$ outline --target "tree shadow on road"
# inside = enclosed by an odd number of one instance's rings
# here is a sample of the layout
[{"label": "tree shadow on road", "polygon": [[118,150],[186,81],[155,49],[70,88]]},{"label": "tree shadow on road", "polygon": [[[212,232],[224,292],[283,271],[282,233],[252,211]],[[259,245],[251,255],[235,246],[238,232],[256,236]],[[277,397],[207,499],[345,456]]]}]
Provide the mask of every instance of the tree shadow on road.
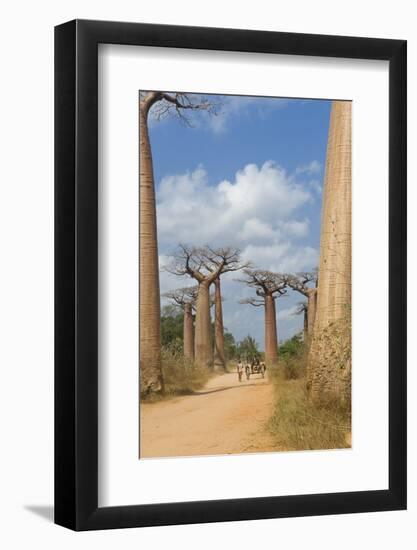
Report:
[{"label": "tree shadow on road", "polygon": [[191,394],[196,396],[199,395],[205,395],[218,392],[229,390],[239,389],[247,387],[255,386],[259,386],[262,384],[256,383],[249,383],[240,385],[233,386],[229,386],[218,388],[210,389],[203,391],[198,390]]}]

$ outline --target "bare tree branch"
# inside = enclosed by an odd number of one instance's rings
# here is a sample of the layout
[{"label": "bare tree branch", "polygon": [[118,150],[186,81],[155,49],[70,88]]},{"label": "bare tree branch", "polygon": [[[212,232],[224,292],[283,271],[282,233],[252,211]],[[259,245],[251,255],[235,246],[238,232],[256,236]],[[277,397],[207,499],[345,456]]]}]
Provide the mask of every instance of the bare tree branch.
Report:
[{"label": "bare tree branch", "polygon": [[173,290],[167,292],[163,294],[163,297],[168,298],[176,304],[183,308],[188,304],[194,307],[197,298],[198,290],[197,285],[192,287],[186,287]]},{"label": "bare tree branch", "polygon": [[179,244],[177,250],[171,257],[172,259],[169,265],[164,266],[163,270],[172,274],[179,276],[183,276],[188,275],[195,279],[200,283],[204,280],[204,273],[201,272],[203,265],[201,259],[198,254],[198,249],[195,247],[190,247],[183,244]]},{"label": "bare tree branch", "polygon": [[312,288],[308,283],[313,283],[315,288],[317,281],[317,270],[313,270],[312,272],[301,272],[294,274],[287,274],[286,277],[287,281],[287,285],[292,289],[306,296],[311,292]]},{"label": "bare tree branch", "polygon": [[172,261],[164,270],[175,275],[181,276],[188,275],[195,279],[200,283],[204,281],[209,284],[222,274],[227,272],[236,271],[247,268],[251,265],[250,262],[243,261],[240,256],[240,250],[232,247],[214,248],[208,245],[201,247],[190,247],[181,243],[177,250],[172,256]]},{"label": "bare tree branch", "polygon": [[185,111],[204,111],[211,115],[218,116],[221,102],[214,102],[198,94],[160,91],[145,91],[140,93],[140,100],[142,108],[154,118],[158,121],[173,115],[177,116],[182,123],[188,126],[193,126],[189,117],[185,115]]},{"label": "bare tree branch", "polygon": [[307,303],[305,302],[300,302],[297,304],[297,308],[295,312],[295,315],[298,315],[307,312]]},{"label": "bare tree branch", "polygon": [[245,269],[244,271],[245,279],[236,279],[254,289],[258,297],[263,297],[270,295],[278,294],[278,298],[286,293],[287,281],[287,277],[286,275],[265,270],[261,270]]},{"label": "bare tree branch", "polygon": [[243,299],[239,301],[240,304],[249,305],[256,306],[254,307],[259,307],[264,305],[264,300],[258,300],[254,298],[246,298],[248,299]]}]

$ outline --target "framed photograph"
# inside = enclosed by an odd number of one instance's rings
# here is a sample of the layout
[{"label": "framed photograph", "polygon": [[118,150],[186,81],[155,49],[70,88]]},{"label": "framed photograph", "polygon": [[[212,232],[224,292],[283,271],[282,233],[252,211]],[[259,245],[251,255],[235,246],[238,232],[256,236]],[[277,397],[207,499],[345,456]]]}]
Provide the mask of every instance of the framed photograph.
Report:
[{"label": "framed photograph", "polygon": [[77,20],[55,28],[55,295],[55,523],[76,530],[87,530],[406,509],[406,41],[395,40]]}]

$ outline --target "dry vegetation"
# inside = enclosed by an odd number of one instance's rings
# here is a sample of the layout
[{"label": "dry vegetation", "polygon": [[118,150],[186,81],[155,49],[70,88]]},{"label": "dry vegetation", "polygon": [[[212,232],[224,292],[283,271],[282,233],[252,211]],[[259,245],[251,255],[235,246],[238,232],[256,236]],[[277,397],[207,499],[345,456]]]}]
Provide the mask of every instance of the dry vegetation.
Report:
[{"label": "dry vegetation", "polygon": [[268,428],[274,437],[278,446],[287,450],[305,450],[346,448],[350,447],[350,433],[351,417],[349,408],[342,406],[338,401],[318,404],[309,399],[306,387],[305,369],[306,359],[306,354],[303,352],[294,356],[283,357],[280,361],[279,366],[270,373],[274,387],[275,399],[274,412],[268,423]]},{"label": "dry vegetation", "polygon": [[144,401],[149,402],[158,401],[165,398],[169,398],[178,395],[185,395],[193,393],[196,390],[200,389],[206,384],[212,374],[208,369],[198,366],[184,356],[181,350],[162,349],[161,359],[164,384],[164,395],[151,393],[143,397]]}]

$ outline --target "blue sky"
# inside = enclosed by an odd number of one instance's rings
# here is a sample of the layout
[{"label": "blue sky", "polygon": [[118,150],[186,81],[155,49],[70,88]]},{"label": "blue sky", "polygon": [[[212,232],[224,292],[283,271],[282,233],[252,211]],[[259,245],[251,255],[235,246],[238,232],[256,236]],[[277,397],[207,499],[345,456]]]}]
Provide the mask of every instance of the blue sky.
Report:
[{"label": "blue sky", "polygon": [[[331,102],[323,100],[305,100],[227,96],[204,96],[219,104],[219,114],[193,113],[189,117],[193,127],[186,126],[174,117],[159,121],[149,121],[157,199],[160,264],[164,266],[179,242],[195,245],[207,244],[239,246],[244,257],[253,261],[256,267],[278,271],[300,271],[314,269],[318,260],[322,188]],[[250,295],[251,291],[235,280],[238,275],[230,274],[223,278],[224,312],[224,325],[239,340],[251,333],[263,350],[263,309],[239,304],[239,300]],[[279,340],[286,339],[302,329],[302,317],[294,314],[297,303],[304,299],[300,294],[289,291],[287,297],[277,300]],[[161,272],[161,292],[182,286],[192,286],[194,280],[177,278]]]}]

